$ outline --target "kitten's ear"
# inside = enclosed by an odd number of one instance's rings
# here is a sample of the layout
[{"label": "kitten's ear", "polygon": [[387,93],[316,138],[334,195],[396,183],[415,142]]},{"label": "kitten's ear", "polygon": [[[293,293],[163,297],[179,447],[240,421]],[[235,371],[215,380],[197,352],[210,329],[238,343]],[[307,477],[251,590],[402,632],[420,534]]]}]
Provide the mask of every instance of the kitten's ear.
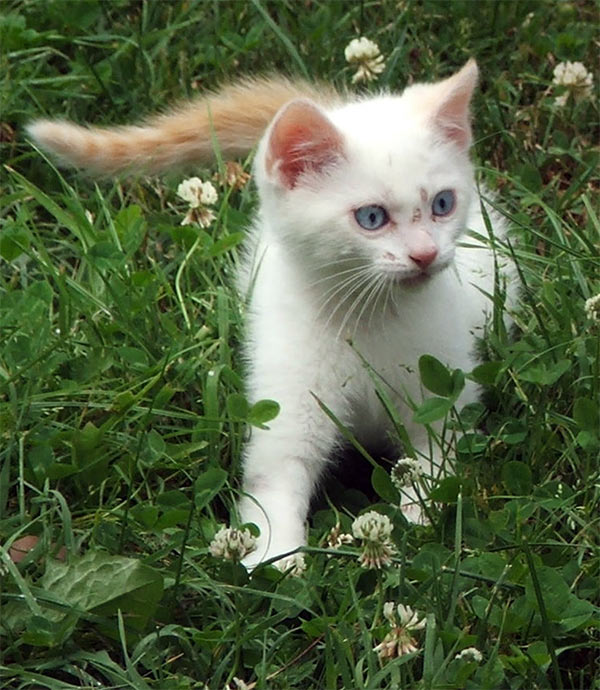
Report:
[{"label": "kitten's ear", "polygon": [[456,74],[436,85],[441,92],[441,99],[438,103],[434,119],[436,124],[442,131],[446,139],[453,141],[461,148],[468,149],[472,140],[472,136],[470,120],[470,103],[478,78],[478,68],[475,60],[471,58]]},{"label": "kitten's ear", "polygon": [[265,162],[267,174],[276,179],[288,189],[292,189],[302,173],[310,171],[319,171],[344,156],[343,136],[320,109],[310,101],[302,99],[293,101],[283,108],[272,126],[268,141]]}]

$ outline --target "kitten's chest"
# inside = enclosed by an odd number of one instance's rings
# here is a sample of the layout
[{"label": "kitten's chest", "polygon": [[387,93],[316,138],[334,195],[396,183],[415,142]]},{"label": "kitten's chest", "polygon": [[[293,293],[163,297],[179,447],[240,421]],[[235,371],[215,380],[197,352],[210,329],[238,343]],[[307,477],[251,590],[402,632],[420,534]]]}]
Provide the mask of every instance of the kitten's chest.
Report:
[{"label": "kitten's chest", "polygon": [[360,324],[353,340],[355,349],[372,367],[390,380],[390,384],[403,384],[414,381],[420,355],[431,354],[444,363],[453,367],[468,368],[474,361],[473,354],[474,332],[484,324],[484,313],[469,302],[470,291],[458,290],[450,273],[446,272],[427,290],[406,294],[401,303],[389,306],[369,322]]},{"label": "kitten's chest", "polygon": [[418,370],[419,357],[428,353],[450,367],[470,371],[476,363],[474,355],[474,325],[464,304],[415,300],[403,311],[388,314],[378,327],[365,328],[357,332],[352,344],[363,365],[355,379],[353,414],[353,425],[358,436],[368,443],[372,438],[378,438],[381,430],[389,425],[386,413],[377,394],[377,385],[382,389],[404,419],[410,418],[408,411],[421,402],[426,394],[421,385]]}]

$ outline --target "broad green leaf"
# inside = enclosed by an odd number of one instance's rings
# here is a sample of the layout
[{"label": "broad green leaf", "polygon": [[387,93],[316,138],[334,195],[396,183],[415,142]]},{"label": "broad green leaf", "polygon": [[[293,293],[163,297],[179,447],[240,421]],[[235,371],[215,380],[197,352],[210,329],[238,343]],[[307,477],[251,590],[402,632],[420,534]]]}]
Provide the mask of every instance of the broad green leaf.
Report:
[{"label": "broad green leaf", "polygon": [[156,498],[157,505],[169,507],[188,507],[190,504],[190,500],[182,491],[175,489],[167,491],[165,491],[159,494]]},{"label": "broad green leaf", "polygon": [[446,503],[456,503],[461,486],[461,482],[459,478],[454,476],[443,478],[434,489],[430,493],[431,500]]},{"label": "broad green leaf", "polygon": [[443,418],[449,412],[454,402],[450,399],[437,397],[428,399],[417,408],[413,415],[413,422],[420,424],[428,424]]},{"label": "broad green leaf", "polygon": [[75,462],[82,467],[88,464],[92,457],[92,451],[96,450],[100,443],[104,435],[101,429],[97,428],[92,422],[87,422],[83,429],[73,431],[72,438],[72,444]]},{"label": "broad green leaf", "polygon": [[211,257],[215,257],[226,252],[241,243],[245,237],[245,233],[237,232],[228,235],[216,241],[207,253]]},{"label": "broad green leaf", "polygon": [[57,621],[48,619],[42,616],[35,615],[30,617],[27,621],[27,628],[21,639],[26,644],[39,647],[55,647],[64,643],[71,635],[75,629],[79,617],[75,614],[70,614]]},{"label": "broad green leaf", "polygon": [[596,449],[598,446],[598,432],[583,430],[578,433],[576,438],[578,445],[586,451]]},{"label": "broad green leaf", "polygon": [[126,253],[131,255],[138,249],[145,235],[146,227],[145,221],[142,216],[141,208],[134,204],[120,210],[114,220],[115,229],[123,247]]},{"label": "broad green leaf", "polygon": [[165,452],[166,446],[165,442],[162,437],[155,429],[151,429],[147,436],[147,442],[149,447],[152,452],[159,456],[161,456]]},{"label": "broad green leaf", "polygon": [[190,510],[186,509],[171,508],[163,512],[155,523],[154,530],[159,531],[177,526],[182,526],[186,524],[189,518]]},{"label": "broad green leaf", "polygon": [[40,444],[32,447],[29,452],[27,458],[37,480],[41,483],[46,478],[48,469],[51,467],[54,461],[54,456],[52,448],[49,443],[40,443]]},{"label": "broad green leaf", "polygon": [[156,506],[145,503],[133,507],[131,510],[131,515],[149,529],[155,525],[159,514],[159,508]]},{"label": "broad green leaf", "polygon": [[194,498],[196,509],[203,509],[219,492],[226,482],[228,474],[225,470],[217,467],[213,467],[208,469],[199,476],[194,485]]},{"label": "broad green leaf", "polygon": [[15,224],[5,224],[0,230],[0,256],[7,261],[12,261],[22,254],[29,246],[29,235]]},{"label": "broad green leaf", "polygon": [[600,428],[600,407],[597,401],[587,398],[577,398],[574,403],[573,410],[573,417],[580,428],[587,431],[597,432]]},{"label": "broad green leaf", "polygon": [[249,405],[244,395],[237,393],[231,393],[227,399],[227,408],[229,415],[233,420],[238,421],[246,420],[249,412]]},{"label": "broad green leaf", "polygon": [[142,349],[128,346],[125,346],[118,348],[117,352],[126,362],[136,367],[144,367],[148,365],[148,358],[146,353]]},{"label": "broad green leaf", "polygon": [[277,402],[270,400],[260,400],[251,407],[248,414],[248,422],[253,425],[261,428],[265,428],[265,424],[279,415],[280,407]]},{"label": "broad green leaf", "polygon": [[457,452],[462,456],[469,456],[481,454],[486,448],[488,444],[488,438],[480,433],[469,433],[459,437],[456,447]]},{"label": "broad green leaf", "polygon": [[117,412],[123,412],[133,405],[135,403],[136,399],[131,391],[124,391],[124,392],[117,394],[113,400],[112,409]]},{"label": "broad green leaf", "polygon": [[545,363],[538,363],[529,366],[519,372],[519,378],[528,382],[544,386],[552,385],[567,371],[571,368],[572,364],[571,360],[563,359],[549,365]]},{"label": "broad green leaf", "polygon": [[560,620],[560,624],[561,630],[565,632],[570,631],[585,625],[596,612],[595,608],[591,602],[586,600],[580,599],[574,595],[570,595],[569,605],[563,613]]},{"label": "broad green leaf", "polygon": [[489,600],[479,595],[474,595],[470,600],[471,606],[474,612],[477,617],[483,620],[486,618],[488,610],[489,604]]},{"label": "broad green leaf", "polygon": [[[556,570],[547,566],[540,566],[536,568],[536,573],[544,605],[549,619],[559,621],[568,610],[571,596],[568,585],[560,573]],[[527,581],[525,587],[525,594],[528,602],[535,610],[539,610],[539,604],[531,575]]]},{"label": "broad green leaf", "polygon": [[324,634],[328,629],[336,624],[336,618],[331,616],[323,616],[319,617],[316,617],[306,621],[301,625],[303,631],[311,638],[316,638]]},{"label": "broad green leaf", "polygon": [[389,473],[384,470],[380,465],[373,468],[371,479],[371,483],[373,488],[380,498],[389,503],[398,503],[399,499],[399,495],[391,480]]},{"label": "broad green leaf", "polygon": [[86,256],[91,263],[101,268],[111,268],[122,262],[125,258],[123,253],[111,242],[107,241],[101,241],[93,245],[89,250]]},{"label": "broad green leaf", "polygon": [[447,367],[434,357],[430,355],[422,355],[418,362],[421,381],[425,387],[434,394],[447,397],[453,394],[453,387],[452,376]]},{"label": "broad green leaf", "polygon": [[453,400],[456,400],[460,395],[464,388],[465,382],[465,375],[463,371],[459,369],[454,369],[451,376],[452,382],[452,389],[451,396]]},{"label": "broad green leaf", "polygon": [[72,464],[60,463],[55,462],[48,468],[47,473],[47,478],[52,481],[60,479],[78,473],[78,469],[76,465]]},{"label": "broad green leaf", "polygon": [[527,647],[526,653],[534,662],[539,667],[546,668],[550,663],[551,659],[545,642],[541,641],[535,641]]},{"label": "broad green leaf", "polygon": [[155,570],[135,559],[96,550],[87,552],[83,557],[72,557],[67,564],[53,559],[47,560],[47,569],[41,581],[42,587],[50,594],[75,610],[110,615],[120,609],[127,617],[128,625],[140,630],[144,628],[153,613],[162,596],[163,584],[162,576]]},{"label": "broad green leaf", "polygon": [[532,491],[533,485],[531,469],[525,463],[517,461],[508,461],[502,468],[502,480],[508,492],[513,495],[520,496],[530,495]]},{"label": "broad green leaf", "polygon": [[529,190],[533,192],[538,192],[542,189],[543,183],[538,167],[530,163],[523,163],[517,167],[517,173],[520,178],[523,185]]},{"label": "broad green leaf", "polygon": [[508,421],[503,427],[499,437],[505,444],[513,445],[522,443],[526,438],[529,431],[526,425],[520,420],[513,419]]}]

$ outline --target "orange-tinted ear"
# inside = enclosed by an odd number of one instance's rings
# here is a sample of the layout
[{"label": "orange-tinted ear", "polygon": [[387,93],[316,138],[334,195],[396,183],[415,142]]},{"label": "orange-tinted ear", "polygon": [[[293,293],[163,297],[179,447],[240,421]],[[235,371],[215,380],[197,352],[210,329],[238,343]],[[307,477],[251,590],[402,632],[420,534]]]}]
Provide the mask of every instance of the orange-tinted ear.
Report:
[{"label": "orange-tinted ear", "polygon": [[266,170],[269,175],[278,177],[281,183],[289,189],[293,188],[301,174],[308,171],[319,171],[328,165],[343,157],[343,136],[318,107],[308,100],[296,100],[289,103],[279,114],[271,130],[266,155]]},{"label": "orange-tinted ear", "polygon": [[478,75],[478,68],[474,59],[470,59],[457,73],[437,85],[440,91],[440,98],[434,118],[436,124],[442,131],[447,139],[454,141],[462,148],[469,148],[472,138],[470,119],[470,104],[473,92],[477,83]]}]

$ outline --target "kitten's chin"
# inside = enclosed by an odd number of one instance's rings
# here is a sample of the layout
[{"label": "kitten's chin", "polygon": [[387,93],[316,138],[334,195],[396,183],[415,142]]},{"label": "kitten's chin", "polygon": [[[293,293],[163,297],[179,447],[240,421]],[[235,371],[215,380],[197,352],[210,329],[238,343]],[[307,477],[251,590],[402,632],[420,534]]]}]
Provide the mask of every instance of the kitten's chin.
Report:
[{"label": "kitten's chin", "polygon": [[430,282],[441,272],[447,267],[447,264],[443,264],[439,265],[431,266],[425,271],[420,271],[416,273],[408,274],[396,274],[392,277],[394,282],[399,285],[410,289],[414,288],[418,288],[426,285]]},{"label": "kitten's chin", "polygon": [[432,279],[432,275],[426,272],[422,272],[412,276],[403,277],[399,276],[394,281],[404,287],[411,288],[415,288],[424,285]]}]

